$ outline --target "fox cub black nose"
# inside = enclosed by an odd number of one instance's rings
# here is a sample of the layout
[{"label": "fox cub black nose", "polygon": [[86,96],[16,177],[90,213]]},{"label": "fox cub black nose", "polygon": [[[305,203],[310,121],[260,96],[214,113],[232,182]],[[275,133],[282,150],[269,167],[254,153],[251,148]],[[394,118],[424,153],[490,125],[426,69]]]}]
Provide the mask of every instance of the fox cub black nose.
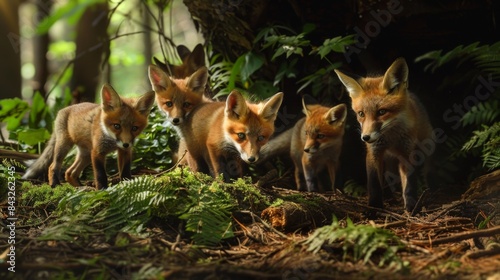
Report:
[{"label": "fox cub black nose", "polygon": [[256,161],[256,158],[253,156],[252,156],[248,158],[248,161],[252,163]]},{"label": "fox cub black nose", "polygon": [[370,140],[370,135],[363,135],[362,138],[362,140],[366,142]]},{"label": "fox cub black nose", "polygon": [[130,147],[129,146],[129,144],[127,143],[123,143],[123,147],[126,148]]},{"label": "fox cub black nose", "polygon": [[172,120],[173,124],[179,124],[180,123],[180,119],[179,118],[175,118]]}]

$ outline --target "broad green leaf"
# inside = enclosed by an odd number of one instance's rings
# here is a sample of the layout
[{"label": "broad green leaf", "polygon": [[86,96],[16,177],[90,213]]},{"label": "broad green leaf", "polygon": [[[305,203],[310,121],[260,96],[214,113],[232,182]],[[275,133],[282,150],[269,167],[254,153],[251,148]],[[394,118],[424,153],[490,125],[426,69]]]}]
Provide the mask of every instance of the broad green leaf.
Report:
[{"label": "broad green leaf", "polygon": [[43,116],[45,113],[47,109],[47,104],[46,104],[44,99],[38,90],[34,95],[33,97],[30,114],[29,117],[29,123],[30,127],[35,127],[44,116]]},{"label": "broad green leaf", "polygon": [[236,87],[236,81],[241,72],[243,66],[245,62],[245,55],[241,55],[243,56],[238,57],[232,68],[231,73],[229,80],[229,82],[227,88],[230,91]]},{"label": "broad green leaf", "polygon": [[39,128],[37,129],[29,129],[22,131],[21,130],[18,134],[18,140],[31,146],[33,146],[41,142],[45,142],[46,140],[50,139],[50,134],[47,129],[43,128]]},{"label": "broad green leaf", "polygon": [[11,99],[6,99],[0,100],[0,121],[1,121],[7,124],[7,130],[11,131],[19,127],[24,116],[29,109],[28,104],[24,101],[18,98]]},{"label": "broad green leaf", "polygon": [[242,65],[240,74],[242,82],[246,83],[250,76],[256,71],[261,68],[264,63],[264,58],[260,55],[256,54],[252,52],[249,52],[244,55],[244,64]]}]

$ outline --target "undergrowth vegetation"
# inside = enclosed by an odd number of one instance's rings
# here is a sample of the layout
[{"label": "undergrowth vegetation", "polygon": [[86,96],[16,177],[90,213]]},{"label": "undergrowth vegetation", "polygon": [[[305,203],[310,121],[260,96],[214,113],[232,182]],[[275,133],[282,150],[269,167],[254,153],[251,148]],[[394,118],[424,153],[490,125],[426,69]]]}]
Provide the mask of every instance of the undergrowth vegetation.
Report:
[{"label": "undergrowth vegetation", "polygon": [[340,222],[334,217],[332,224],[321,227],[315,230],[307,239],[304,244],[308,246],[308,250],[316,253],[323,249],[341,249],[343,253],[343,260],[345,261],[349,259],[354,262],[361,261],[365,264],[371,261],[375,263],[380,267],[390,266],[400,270],[409,264],[403,262],[397,254],[398,251],[404,247],[399,238],[392,231],[376,227],[373,225],[355,225],[349,217],[344,222]]},{"label": "undergrowth vegetation", "polygon": [[[445,123],[442,127],[451,127],[446,131],[448,136],[446,147],[448,156],[441,166],[447,169],[454,165],[453,169],[470,170],[468,180],[500,167],[500,55],[500,42],[489,45],[482,45],[477,42],[466,46],[461,45],[452,50],[445,52],[438,50],[424,54],[416,59],[417,62],[426,62],[425,70],[432,73],[447,71],[446,79],[440,81],[436,88],[437,94],[450,95],[450,92],[454,93],[446,105],[449,109],[444,112],[442,117]],[[479,166],[474,164],[476,158],[481,158]],[[461,160],[463,161],[463,165],[457,165]]]},{"label": "undergrowth vegetation", "polygon": [[[193,173],[180,167],[159,176],[141,176],[127,181],[123,181],[104,190],[97,191],[87,188],[77,189],[67,184],[52,188],[48,185],[34,186],[27,182],[22,185],[20,205],[32,208],[32,217],[25,224],[45,224],[38,239],[48,241],[64,241],[84,246],[96,238],[108,242],[114,240],[115,244],[123,233],[145,239],[150,233],[151,223],[160,221],[165,227],[178,229],[183,239],[189,239],[192,244],[198,246],[218,246],[227,242],[233,243],[239,222],[234,219],[236,213],[251,212],[258,213],[267,207],[280,205],[284,200],[311,203],[301,198],[294,196],[275,199],[265,194],[251,183],[250,178],[240,179],[230,183],[224,183],[221,178],[215,180],[211,177],[203,174]],[[392,232],[367,225],[355,225],[349,218],[341,221],[336,220],[330,225],[318,228],[303,243],[311,252],[316,253],[328,247],[342,249],[344,261],[365,262],[374,261],[380,266],[400,270],[405,267],[397,255],[399,249],[403,248],[398,238]],[[47,212],[51,215],[44,221],[32,218]]]},{"label": "undergrowth vegetation", "polygon": [[177,222],[183,223],[193,242],[199,245],[215,245],[226,239],[233,237],[233,228],[232,213],[236,211],[261,209],[269,204],[269,200],[250,184],[249,179],[240,179],[230,184],[203,174],[194,174],[180,167],[159,177],[141,176],[128,181],[123,181],[104,190],[97,191],[86,189],[77,190],[66,184],[53,189],[46,184],[35,188],[28,183],[23,188],[22,205],[52,211],[55,218],[42,232],[41,239],[50,240],[62,240],[78,242],[86,242],[98,232],[104,232],[107,240],[122,232],[138,235],[144,234],[144,230],[151,219],[156,218],[164,220],[166,224]]}]

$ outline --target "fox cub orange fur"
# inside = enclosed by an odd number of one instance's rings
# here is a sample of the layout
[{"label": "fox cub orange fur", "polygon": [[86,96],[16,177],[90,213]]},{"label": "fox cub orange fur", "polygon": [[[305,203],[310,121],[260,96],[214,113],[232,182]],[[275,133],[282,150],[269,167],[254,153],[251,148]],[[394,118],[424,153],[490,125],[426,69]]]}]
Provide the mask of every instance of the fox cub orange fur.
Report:
[{"label": "fox cub orange fur", "polygon": [[345,105],[341,104],[330,108],[319,105],[307,105],[303,98],[303,109],[306,117],[299,120],[295,125],[292,133],[290,153],[292,159],[295,165],[295,178],[298,190],[302,190],[306,189],[311,192],[315,192],[325,188],[319,184],[318,176],[325,168],[328,172],[331,183],[331,189],[335,190],[335,178],[336,172],[339,166],[339,159],[342,147],[347,109]]},{"label": "fox cub orange fur", "polygon": [[55,120],[54,130],[47,146],[37,161],[28,169],[23,178],[30,179],[42,177],[48,172],[49,183],[53,186],[60,184],[60,174],[63,160],[73,146],[77,145],[78,151],[75,161],[67,170],[65,174],[65,180],[74,186],[81,186],[78,179],[84,168],[92,163],[95,183],[97,189],[107,188],[107,177],[105,167],[105,156],[111,152],[118,150],[118,166],[121,178],[131,178],[131,169],[132,147],[135,139],[147,125],[149,112],[154,102],[154,92],[149,92],[138,98],[121,98],[110,85],[106,84],[101,89],[102,104],[82,103],[69,106],[59,111]]},{"label": "fox cub orange fur", "polygon": [[162,70],[158,67],[154,65],[149,65],[149,77],[152,87],[156,94],[157,107],[167,115],[167,119],[177,130],[179,132],[178,126],[183,124],[186,118],[194,108],[204,102],[212,102],[203,95],[208,76],[208,70],[204,65],[191,75],[185,78],[179,79],[173,78],[169,76]]},{"label": "fox cub orange fur", "polygon": [[382,185],[389,183],[395,183],[394,174],[389,168],[391,161],[398,165],[399,177],[402,187],[405,209],[411,213],[416,205],[418,188],[417,184],[419,175],[425,170],[425,163],[415,161],[414,159],[419,143],[432,137],[432,128],[425,110],[415,95],[408,91],[408,67],[404,59],[399,58],[389,67],[383,76],[368,77],[357,80],[350,77],[341,72],[336,70],[337,75],[347,89],[352,100],[352,108],[355,112],[361,128],[361,139],[366,143],[367,151],[366,161],[367,175],[367,186],[370,206],[383,208]]},{"label": "fox cub orange fur", "polygon": [[188,117],[186,125],[181,126],[181,134],[191,157],[188,159],[191,169],[216,176],[224,174],[225,179],[241,177],[243,172],[242,161],[249,163],[254,163],[258,160],[261,147],[267,142],[274,131],[274,122],[277,116],[277,112],[283,99],[283,93],[278,93],[266,100],[257,104],[247,102],[240,92],[234,91],[228,95],[226,102],[218,102],[204,103],[194,109]]}]

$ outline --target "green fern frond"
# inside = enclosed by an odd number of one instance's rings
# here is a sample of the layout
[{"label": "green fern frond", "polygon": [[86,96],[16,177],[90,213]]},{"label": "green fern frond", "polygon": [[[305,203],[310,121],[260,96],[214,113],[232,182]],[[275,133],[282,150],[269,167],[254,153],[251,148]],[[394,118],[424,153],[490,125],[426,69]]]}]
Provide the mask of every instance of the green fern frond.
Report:
[{"label": "green fern frond", "polygon": [[[452,50],[445,53],[441,50],[427,53],[417,58],[416,61],[429,61],[425,69],[433,72],[440,67],[446,64],[454,63],[454,65],[459,66],[467,62],[468,66],[464,73],[460,73],[460,78],[448,75],[448,80],[443,84],[450,85],[462,85],[464,81],[470,81],[472,86],[469,91],[464,91],[464,97],[463,101],[464,105],[474,102],[474,106],[470,107],[466,107],[467,111],[461,118],[461,122],[463,126],[475,127],[481,127],[481,129],[473,131],[472,137],[459,146],[459,151],[450,146],[451,139],[447,141],[447,145],[453,152],[450,157],[470,156],[477,157],[481,157],[483,163],[483,167],[494,169],[500,167],[499,158],[499,131],[498,126],[500,119],[500,89],[495,81],[500,80],[500,42],[489,45],[481,45],[477,42],[466,46],[459,46]],[[488,91],[489,95],[478,96],[478,90]]]},{"label": "green fern frond", "polygon": [[480,103],[473,107],[463,115],[462,119],[462,123],[464,126],[469,125],[491,124],[497,120],[500,115],[500,102],[497,100],[489,102],[484,102]]},{"label": "green fern frond", "polygon": [[500,168],[500,148],[497,147],[496,152],[487,153],[483,155],[483,166],[489,169],[490,170],[494,170]]},{"label": "green fern frond", "polygon": [[484,125],[483,124],[483,129],[474,131],[474,135],[470,139],[462,148],[462,150],[467,151],[471,150],[473,148],[477,148],[488,144],[489,141],[498,142],[500,138],[500,122],[498,122],[489,127]]},{"label": "green fern frond", "polygon": [[481,47],[479,41],[466,46],[461,45],[446,53],[441,50],[429,52],[420,56],[415,59],[416,62],[427,60],[430,61],[425,67],[426,72],[427,71],[435,72],[439,67],[451,62],[457,62],[458,67],[465,62],[471,60],[478,68],[478,70],[491,73],[496,77],[500,76],[499,70],[500,68],[500,58],[497,53],[500,53],[500,42],[490,45],[482,45]]},{"label": "green fern frond", "polygon": [[4,158],[2,161],[3,166],[7,168],[13,166],[17,169],[15,170],[22,170],[26,169],[26,166],[22,163],[19,161],[15,159],[9,158]]},{"label": "green fern frond", "polygon": [[383,252],[379,257],[378,265],[383,266],[388,264],[392,265],[396,265],[401,268],[404,265],[402,261],[396,254],[399,249],[403,247],[398,237],[392,232],[388,230],[379,228],[369,225],[355,225],[348,217],[345,227],[341,225],[338,220],[334,217],[332,224],[316,229],[310,237],[305,241],[305,245],[308,245],[308,250],[316,253],[324,246],[329,246],[337,248],[342,248],[344,260],[350,257],[355,261],[361,260],[365,263],[372,261],[376,258],[376,252]]},{"label": "green fern frond", "polygon": [[483,166],[491,170],[500,167],[500,122],[497,122],[490,126],[483,125],[481,130],[477,130],[473,132],[474,135],[470,139],[470,140],[463,145],[462,150],[467,152],[471,151],[475,149],[480,149],[483,162]]},{"label": "green fern frond", "polygon": [[[243,193],[243,181],[232,184],[220,183],[207,175],[189,172],[178,168],[158,178],[150,176],[141,176],[128,181],[124,181],[105,190],[97,191],[88,191],[80,190],[67,195],[60,201],[56,213],[60,218],[46,229],[43,234],[42,239],[54,239],[71,240],[77,238],[87,239],[98,232],[104,232],[108,239],[120,232],[128,232],[136,234],[140,234],[149,220],[153,217],[163,218],[169,216],[178,217],[186,221],[186,230],[193,232],[192,239],[197,245],[213,245],[218,243],[223,239],[233,237],[232,213],[238,205],[238,199],[234,197],[232,193]],[[258,192],[247,191],[248,196],[253,200],[257,198],[261,199],[262,195]],[[251,184],[247,184],[246,189],[254,188]]]},{"label": "green fern frond", "polygon": [[183,213],[179,218],[186,220],[186,230],[194,233],[192,239],[196,244],[209,245],[214,245],[218,243],[223,239],[233,237],[232,224],[232,219],[231,215],[236,205],[236,201],[229,193],[222,189],[218,182],[214,182],[209,185],[198,185],[192,186],[189,190],[189,196],[192,200],[187,212]]},{"label": "green fern frond", "polygon": [[216,205],[210,205],[206,203],[201,203],[198,205],[193,207],[186,213],[180,216],[180,218],[186,220],[186,230],[194,233],[192,238],[195,244],[210,245],[216,245],[223,239],[230,238],[234,236],[232,228],[232,223],[231,214],[232,206],[228,205],[220,207],[213,207]]}]

